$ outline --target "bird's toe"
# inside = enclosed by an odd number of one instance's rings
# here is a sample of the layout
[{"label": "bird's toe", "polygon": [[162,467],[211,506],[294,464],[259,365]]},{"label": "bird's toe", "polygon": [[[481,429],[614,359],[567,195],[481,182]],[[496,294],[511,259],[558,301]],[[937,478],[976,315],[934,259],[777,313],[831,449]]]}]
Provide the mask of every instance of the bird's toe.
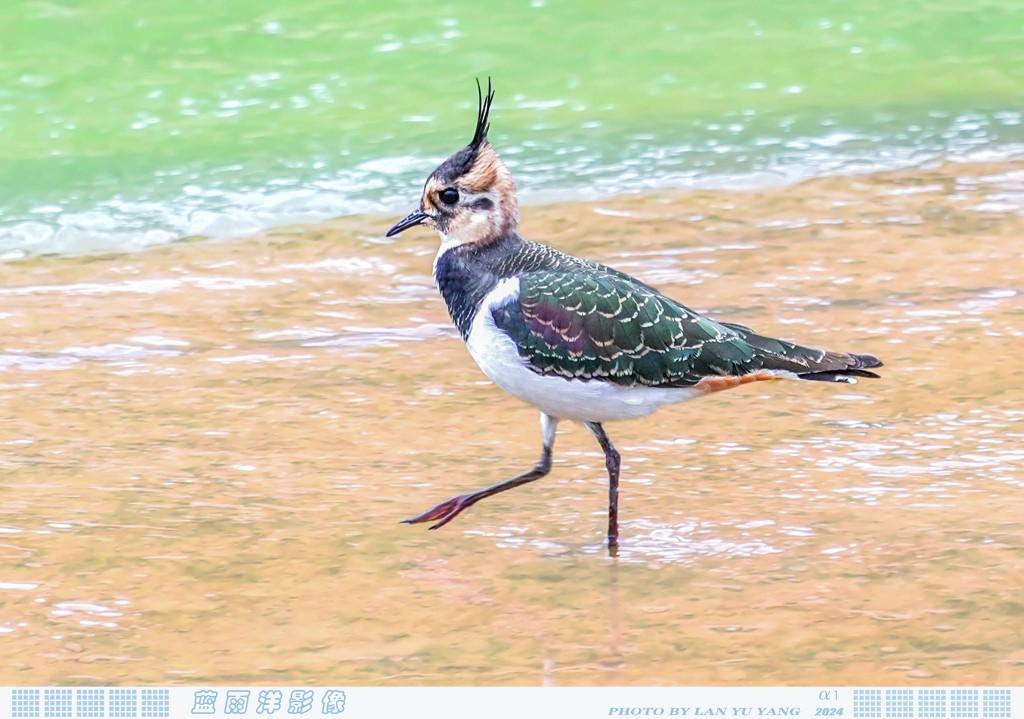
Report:
[{"label": "bird's toe", "polygon": [[473,503],[470,499],[470,495],[460,495],[442,503],[427,511],[414,517],[404,520],[403,523],[413,524],[437,521],[429,529],[438,529],[452,520]]}]

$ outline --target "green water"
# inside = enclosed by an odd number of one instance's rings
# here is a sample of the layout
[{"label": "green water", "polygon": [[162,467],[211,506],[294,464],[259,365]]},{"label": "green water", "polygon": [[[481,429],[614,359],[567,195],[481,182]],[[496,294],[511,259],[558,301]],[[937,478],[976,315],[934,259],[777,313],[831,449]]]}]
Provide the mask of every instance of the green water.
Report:
[{"label": "green water", "polygon": [[535,0],[488,4],[456,0],[437,4],[408,2],[85,0],[78,2],[7,0],[0,9],[0,256],[135,248],[191,235],[233,236],[276,224],[361,212],[397,212],[405,209],[434,163],[469,139],[475,107],[474,77],[493,75],[497,91],[491,137],[512,166],[528,199],[599,195],[663,186],[740,185],[897,166],[982,152],[1004,158],[1019,154],[1024,137],[1024,14],[1018,1],[882,2],[699,0],[684,3]]}]

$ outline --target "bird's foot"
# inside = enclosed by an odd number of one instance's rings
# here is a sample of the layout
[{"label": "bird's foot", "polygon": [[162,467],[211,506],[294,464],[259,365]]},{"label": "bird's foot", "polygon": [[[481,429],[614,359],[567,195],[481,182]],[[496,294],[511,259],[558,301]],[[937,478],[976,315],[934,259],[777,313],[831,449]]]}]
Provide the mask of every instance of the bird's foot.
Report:
[{"label": "bird's foot", "polygon": [[619,543],[617,533],[615,536],[609,535],[608,538],[607,545],[608,553],[609,557],[614,558],[618,557],[619,551]]},{"label": "bird's foot", "polygon": [[473,494],[464,494],[452,498],[421,514],[403,521],[402,523],[412,524],[440,520],[428,528],[432,530],[440,528],[451,521],[463,511],[477,502],[479,498]]}]

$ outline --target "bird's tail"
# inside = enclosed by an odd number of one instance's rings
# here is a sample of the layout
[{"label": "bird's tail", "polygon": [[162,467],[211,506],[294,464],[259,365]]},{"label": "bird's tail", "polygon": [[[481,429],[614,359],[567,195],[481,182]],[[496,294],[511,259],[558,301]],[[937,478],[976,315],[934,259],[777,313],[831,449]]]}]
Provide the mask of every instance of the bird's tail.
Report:
[{"label": "bird's tail", "polygon": [[825,356],[837,363],[846,363],[846,367],[834,369],[815,370],[797,374],[801,380],[844,382],[849,383],[855,382],[856,377],[872,378],[877,379],[879,375],[866,369],[884,366],[882,362],[873,355],[848,353],[828,352]]},{"label": "bird's tail", "polygon": [[882,362],[873,355],[829,351],[797,345],[789,342],[759,335],[741,325],[722,323],[740,335],[756,352],[762,369],[788,372],[802,380],[855,383],[857,378],[879,378],[878,374],[867,370],[882,366]]}]

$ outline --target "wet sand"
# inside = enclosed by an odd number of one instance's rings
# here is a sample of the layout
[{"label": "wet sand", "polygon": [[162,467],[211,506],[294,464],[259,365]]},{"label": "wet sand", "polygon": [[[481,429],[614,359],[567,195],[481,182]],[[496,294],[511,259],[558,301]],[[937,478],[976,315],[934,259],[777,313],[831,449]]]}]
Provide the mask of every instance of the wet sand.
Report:
[{"label": "wet sand", "polygon": [[599,447],[579,426],[559,430],[553,473],[541,482],[486,501],[438,532],[397,523],[454,495],[528,468],[540,450],[536,413],[486,382],[452,329],[429,274],[437,236],[412,231],[391,242],[381,238],[391,218],[355,218],[226,243],[182,243],[131,255],[39,259],[0,265],[0,398],[0,684],[146,683],[487,684],[1022,684],[1024,677],[1024,322],[1024,170],[1005,165],[954,165],[867,177],[832,178],[766,191],[677,193],[524,208],[523,234],[636,274],[694,309],[807,343],[883,357],[883,379],[850,386],[784,382],[760,383],[607,428],[623,456],[621,556],[611,561],[603,548],[606,479]]}]

